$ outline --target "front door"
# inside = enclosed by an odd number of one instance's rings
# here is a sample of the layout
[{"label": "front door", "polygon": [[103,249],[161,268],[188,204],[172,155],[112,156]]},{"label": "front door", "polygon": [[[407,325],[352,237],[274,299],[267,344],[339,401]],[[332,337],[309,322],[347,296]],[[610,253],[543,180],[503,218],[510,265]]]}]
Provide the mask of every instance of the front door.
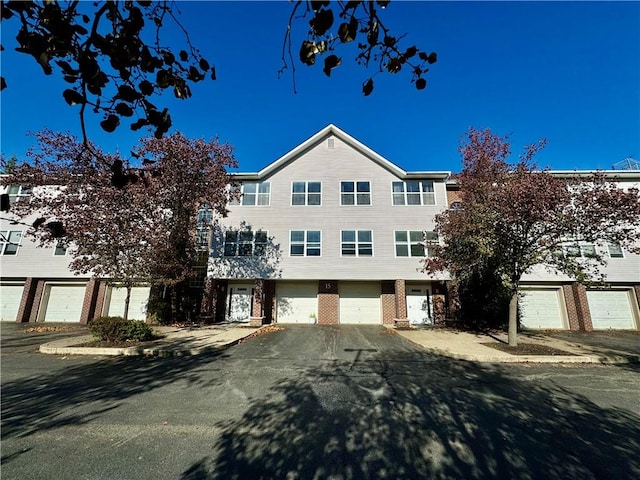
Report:
[{"label": "front door", "polygon": [[252,299],[253,295],[253,290],[251,286],[239,286],[230,286],[229,290],[227,310],[227,321],[234,322],[248,322],[251,314]]},{"label": "front door", "polygon": [[410,324],[418,325],[433,324],[433,316],[430,287],[426,286],[417,286],[407,285],[407,292],[406,296],[407,308],[407,316]]}]

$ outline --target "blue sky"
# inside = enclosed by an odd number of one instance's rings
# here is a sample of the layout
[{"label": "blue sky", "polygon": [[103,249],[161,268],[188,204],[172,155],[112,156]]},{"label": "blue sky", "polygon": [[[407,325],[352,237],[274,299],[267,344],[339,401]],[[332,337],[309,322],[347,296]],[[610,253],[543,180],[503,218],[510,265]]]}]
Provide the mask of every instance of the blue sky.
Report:
[{"label": "blue sky", "polygon": [[[191,100],[179,101],[166,94],[156,104],[170,106],[174,128],[191,137],[218,138],[233,145],[242,171],[258,171],[331,122],[406,170],[459,170],[461,164],[457,148],[468,127],[489,128],[500,135],[511,134],[515,153],[544,136],[549,144],[538,157],[539,164],[557,169],[605,169],[629,156],[640,159],[640,2],[392,2],[382,16],[395,34],[407,33],[404,45],[438,52],[438,62],[431,67],[426,90],[416,91],[406,74],[376,76],[374,94],[364,98],[360,85],[373,73],[354,64],[355,50],[348,47],[338,51],[344,63],[325,78],[320,63],[312,67],[296,64],[296,95],[289,72],[278,80],[283,35],[291,7],[289,2],[202,2],[179,2],[181,18],[193,42],[216,68],[218,80],[196,84]],[[34,140],[26,133],[46,128],[80,134],[76,108],[67,106],[60,94],[67,84],[53,76],[46,78],[31,57],[15,53],[15,28],[2,21],[2,72],[9,86],[1,94],[1,151],[7,156],[15,154],[21,159]],[[130,131],[124,121],[113,135],[100,132],[98,116],[89,116],[89,136],[105,150],[128,153],[141,133]],[[294,57],[305,29],[305,21],[296,24]]]}]

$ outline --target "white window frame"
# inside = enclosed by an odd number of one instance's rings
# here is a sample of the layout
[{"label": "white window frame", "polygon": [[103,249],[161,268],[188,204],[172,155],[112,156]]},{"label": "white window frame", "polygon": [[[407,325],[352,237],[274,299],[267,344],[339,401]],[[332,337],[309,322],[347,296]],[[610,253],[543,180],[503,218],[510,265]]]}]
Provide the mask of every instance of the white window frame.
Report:
[{"label": "white window frame", "polygon": [[[224,235],[224,239],[222,247],[222,256],[226,258],[255,257],[265,256],[266,252],[266,246],[268,242],[268,232],[265,230],[254,230],[246,229],[242,230],[236,229],[226,230]],[[230,242],[228,239],[228,234],[235,234],[235,241]],[[233,244],[233,254],[227,254],[228,248]]]},{"label": "white window frame", "polygon": [[[394,181],[391,186],[392,202],[392,206],[436,206],[435,183],[433,180],[407,180],[403,181]],[[419,198],[419,203],[409,203],[409,198]],[[400,191],[396,191],[395,189],[399,184],[403,189]],[[402,203],[396,203],[397,198],[402,198]],[[410,185],[414,187],[413,191],[409,191],[408,186]],[[414,190],[416,185],[419,190]],[[431,190],[426,186],[430,185]]]},{"label": "white window frame", "polygon": [[[270,182],[253,182],[243,182],[231,189],[239,193],[239,198],[231,198],[230,203],[232,205],[250,206],[263,207],[270,206],[270,197],[271,195]],[[249,186],[249,189],[245,188]]]},{"label": "white window frame", "polygon": [[[322,205],[322,182],[318,181],[293,181],[291,184],[291,206],[298,207],[306,206],[310,206],[314,207]],[[318,192],[309,192],[309,184],[315,184],[319,185],[320,189]],[[319,198],[319,203],[310,204],[309,200],[313,195],[314,199],[317,195]],[[300,184],[304,184],[304,191],[294,191],[295,187]],[[294,198],[303,198],[305,203],[294,203]]]},{"label": "white window frame", "polygon": [[[289,257],[322,257],[322,230],[290,230],[289,235]],[[319,242],[309,241],[309,233],[317,233],[319,237]],[[294,254],[292,251],[293,245],[298,246],[302,246],[302,254]],[[302,240],[293,240],[294,233],[298,234],[302,233]],[[314,250],[318,249],[318,255],[308,255],[311,250],[316,251]]]},{"label": "white window frame", "polygon": [[[396,258],[419,258],[424,257],[429,258],[433,257],[432,247],[439,244],[439,239],[437,233],[433,231],[407,230],[397,230],[393,232],[394,238],[394,253]],[[398,255],[398,246],[403,246],[407,248],[407,255]],[[397,233],[405,234],[407,240],[397,240]],[[419,247],[421,254],[414,254],[414,248]]]},{"label": "white window frame", "polygon": [[[20,230],[2,230],[0,233],[0,256],[17,256],[21,245],[21,241],[24,233]],[[7,253],[8,247],[15,247],[15,250],[12,250],[12,253]],[[14,237],[17,235],[17,239]]]},{"label": "white window frame", "polygon": [[[53,248],[53,256],[60,257],[60,256],[64,257],[68,255],[68,248],[69,250],[68,242],[64,239],[57,239],[55,244]],[[56,253],[60,251],[64,252],[62,253]]]},{"label": "white window frame", "polygon": [[[341,256],[346,257],[365,257],[370,258],[374,256],[373,245],[373,230],[341,230],[340,235],[341,242],[340,245]],[[348,246],[353,244],[353,254],[345,254],[345,246]],[[344,239],[345,233],[353,233],[353,241]],[[369,234],[370,241],[367,241],[361,238],[361,234]],[[364,254],[360,252],[368,247],[372,253],[368,254]]]},{"label": "white window frame", "polygon": [[[367,180],[344,180],[340,182],[340,206],[371,206],[372,204],[371,182]],[[352,184],[353,190],[350,192],[343,192],[343,184]],[[368,187],[368,191],[358,191],[359,184],[364,184],[366,183]],[[366,195],[368,199],[368,203],[359,203],[359,197]],[[344,197],[349,197],[353,199],[353,203],[344,203]]]},{"label": "white window frame", "polygon": [[10,205],[12,205],[17,201],[22,198],[27,198],[32,195],[32,189],[25,187],[21,185],[8,185],[6,188],[6,192],[9,196],[10,201]]},{"label": "white window frame", "polygon": [[607,251],[609,258],[624,258],[624,252],[620,244],[616,243],[607,243]]},{"label": "white window frame", "polygon": [[596,244],[591,243],[578,242],[580,243],[568,243],[563,246],[563,252],[565,256],[577,258],[591,258],[597,255]]}]

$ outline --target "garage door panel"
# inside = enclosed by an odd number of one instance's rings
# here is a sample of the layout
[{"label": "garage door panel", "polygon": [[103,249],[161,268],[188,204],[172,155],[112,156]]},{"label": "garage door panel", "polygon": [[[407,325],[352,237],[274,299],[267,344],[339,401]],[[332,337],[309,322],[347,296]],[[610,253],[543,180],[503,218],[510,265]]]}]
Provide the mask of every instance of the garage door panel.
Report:
[{"label": "garage door panel", "polygon": [[522,291],[522,295],[520,301],[520,316],[522,325],[527,328],[538,329],[566,329],[561,301],[561,293],[559,289],[527,289]]},{"label": "garage door panel", "polygon": [[587,291],[587,299],[591,315],[592,325],[594,329],[633,329],[637,328],[635,320],[635,316],[632,307],[632,299],[630,290],[619,290],[597,291]]},{"label": "garage door panel", "polygon": [[[135,320],[146,320],[147,305],[150,293],[150,287],[133,287],[131,290],[128,313],[128,319]],[[110,297],[108,300],[108,306],[105,314],[111,316],[123,316],[127,292],[126,287],[112,287],[110,290]]]},{"label": "garage door panel", "polygon": [[48,287],[47,297],[44,317],[44,321],[59,322],[79,322],[81,317],[86,287],[86,285],[82,284],[80,285],[52,285]]},{"label": "garage door panel", "polygon": [[347,324],[381,324],[381,292],[379,283],[343,283],[339,285],[340,323]]},{"label": "garage door panel", "polygon": [[276,286],[277,323],[310,323],[310,314],[317,315],[317,284],[315,283],[281,283]]},{"label": "garage door panel", "polygon": [[24,285],[0,285],[0,321],[7,322],[14,322],[16,321],[23,292]]}]

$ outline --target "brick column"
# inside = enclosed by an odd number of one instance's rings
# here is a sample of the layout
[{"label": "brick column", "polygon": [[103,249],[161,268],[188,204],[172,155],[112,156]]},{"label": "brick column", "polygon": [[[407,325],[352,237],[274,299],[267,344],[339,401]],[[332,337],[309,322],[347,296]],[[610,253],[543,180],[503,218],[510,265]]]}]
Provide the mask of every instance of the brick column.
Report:
[{"label": "brick column", "polygon": [[339,324],[339,303],[338,282],[334,280],[320,280],[318,286],[318,324]]},{"label": "brick column", "polygon": [[93,319],[96,311],[96,302],[100,285],[100,280],[96,278],[92,278],[87,282],[81,315],[80,319],[80,323],[86,325],[90,319]]},{"label": "brick column", "polygon": [[575,331],[580,330],[580,324],[578,312],[576,306],[575,298],[572,284],[562,285],[562,289],[566,307],[568,319],[569,327],[570,331]]},{"label": "brick column", "polygon": [[264,282],[260,279],[256,279],[253,290],[253,298],[251,310],[251,315],[249,320],[251,326],[259,327],[263,325],[264,321]]},{"label": "brick column", "polygon": [[31,314],[33,309],[37,310],[38,305],[34,303],[38,282],[38,280],[30,277],[26,279],[23,289],[23,292],[16,319],[16,323],[24,323],[30,321]]},{"label": "brick column", "polygon": [[395,281],[381,281],[381,293],[383,324],[388,325],[393,325],[396,317],[395,290]]},{"label": "brick column", "polygon": [[37,322],[38,318],[39,311],[42,306],[42,301],[45,285],[45,281],[41,279],[36,280],[36,285],[35,292],[33,296],[31,311],[29,315],[29,322]]},{"label": "brick column", "polygon": [[406,287],[404,279],[395,279],[395,298],[396,316],[394,319],[395,326],[399,328],[410,328],[408,317],[407,319],[406,293]]},{"label": "brick column", "polygon": [[444,285],[439,282],[434,282],[432,285],[432,301],[434,320],[434,324],[444,324],[446,317],[446,297],[445,292]]},{"label": "brick column", "polygon": [[574,283],[573,286],[574,299],[578,316],[578,322],[580,330],[589,331],[593,330],[592,322],[589,309],[585,286],[578,283]]}]

